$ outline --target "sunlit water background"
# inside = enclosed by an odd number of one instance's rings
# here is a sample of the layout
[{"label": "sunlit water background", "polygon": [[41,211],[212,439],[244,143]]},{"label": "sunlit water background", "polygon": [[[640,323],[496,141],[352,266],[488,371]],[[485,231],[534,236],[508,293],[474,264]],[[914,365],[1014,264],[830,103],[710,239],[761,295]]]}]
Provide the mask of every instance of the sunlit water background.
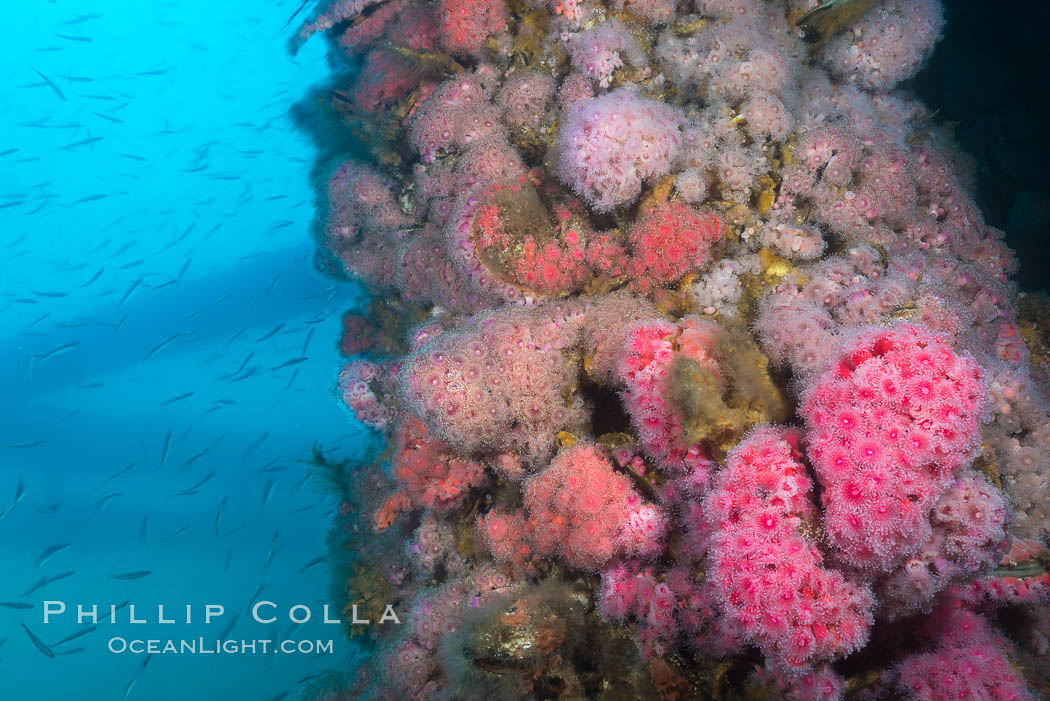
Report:
[{"label": "sunlit water background", "polygon": [[[365,439],[325,389],[334,386],[340,313],[361,300],[355,288],[322,278],[313,271],[309,228],[313,198],[308,176],[313,151],[288,118],[288,107],[325,69],[320,41],[290,58],[281,29],[299,1],[125,3],[61,1],[5,4],[7,31],[0,53],[5,99],[0,105],[0,470],[0,514],[9,507],[22,479],[26,495],[0,523],[0,601],[34,604],[29,611],[0,607],[0,698],[7,699],[187,699],[295,699],[299,680],[327,669],[346,669],[351,649],[339,627],[318,623],[329,580],[324,565],[301,569],[325,551],[323,539],[334,504],[304,479],[311,444],[353,455]],[[20,625],[21,620],[49,646],[78,629],[71,614],[43,626],[41,600],[107,605],[131,600],[153,621],[157,604],[186,605],[225,604],[227,616],[210,626],[129,625],[125,608],[117,622],[56,648],[54,660],[39,652]],[[332,655],[152,656],[109,653],[109,637],[176,639],[216,636],[238,615],[230,638],[335,641]],[[264,627],[248,621],[248,602],[256,596],[279,603],[280,623]],[[315,620],[295,629],[283,614],[293,603],[313,606]],[[38,579],[66,572],[75,573],[23,597]],[[48,546],[72,544],[40,567],[35,563]],[[129,582],[111,576],[143,569],[152,574]],[[178,495],[214,473],[195,493]],[[306,356],[310,359],[279,369],[280,364]],[[216,534],[217,511],[227,502]]]}]

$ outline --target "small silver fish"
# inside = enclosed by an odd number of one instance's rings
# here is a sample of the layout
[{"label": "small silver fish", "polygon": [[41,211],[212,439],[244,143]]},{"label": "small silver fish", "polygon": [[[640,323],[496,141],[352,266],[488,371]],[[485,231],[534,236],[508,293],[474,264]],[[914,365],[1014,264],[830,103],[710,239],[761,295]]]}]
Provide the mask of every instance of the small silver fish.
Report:
[{"label": "small silver fish", "polygon": [[58,554],[72,546],[72,543],[66,543],[58,544],[51,546],[44,550],[44,551],[36,561],[36,564],[39,568],[45,564]]},{"label": "small silver fish", "polygon": [[89,634],[97,630],[99,626],[97,624],[93,624],[77,631],[57,642],[52,647],[56,648],[64,644],[72,641]]},{"label": "small silver fish", "polygon": [[263,566],[263,572],[267,569],[272,562],[279,549],[280,549],[277,544],[279,536],[279,531],[275,531],[268,552],[266,559]]},{"label": "small silver fish", "polygon": [[20,621],[21,624],[31,641],[37,648],[42,653],[46,656],[53,659],[56,656],[54,651],[48,646],[25,625],[24,621]]},{"label": "small silver fish", "polygon": [[264,487],[260,505],[260,512],[265,512],[266,509],[269,503],[276,485],[276,481],[272,479],[268,481]]},{"label": "small silver fish", "polygon": [[312,560],[301,568],[299,573],[305,573],[309,569],[324,562],[326,558],[326,555],[322,555]]},{"label": "small silver fish", "polygon": [[163,468],[169,452],[171,444],[172,430],[169,429],[165,437],[162,448],[158,469]]},{"label": "small silver fish", "polygon": [[822,43],[826,41],[846,25],[852,22],[868,11],[876,4],[877,0],[829,0],[806,13],[794,23]]},{"label": "small silver fish", "polygon": [[100,515],[107,504],[113,499],[121,496],[125,493],[121,491],[117,491],[106,495],[97,501],[95,505]]},{"label": "small silver fish", "polygon": [[74,575],[74,571],[67,571],[56,575],[43,577],[27,590],[21,594],[22,598],[28,596],[34,593],[40,589],[48,585]]},{"label": "small silver fish", "polygon": [[214,523],[214,536],[218,538],[223,515],[227,502],[227,498],[223,498],[220,503],[217,511]]}]

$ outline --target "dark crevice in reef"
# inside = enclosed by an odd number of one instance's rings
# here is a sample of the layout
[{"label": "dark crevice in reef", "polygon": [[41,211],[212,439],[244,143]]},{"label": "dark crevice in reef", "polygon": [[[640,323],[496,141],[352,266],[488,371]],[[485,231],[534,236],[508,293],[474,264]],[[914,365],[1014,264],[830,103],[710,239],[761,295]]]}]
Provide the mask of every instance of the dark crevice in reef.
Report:
[{"label": "dark crevice in reef", "polygon": [[592,408],[591,413],[591,423],[594,435],[598,436],[614,433],[627,433],[631,431],[631,423],[618,394],[609,388],[584,379],[580,385],[581,394]]}]

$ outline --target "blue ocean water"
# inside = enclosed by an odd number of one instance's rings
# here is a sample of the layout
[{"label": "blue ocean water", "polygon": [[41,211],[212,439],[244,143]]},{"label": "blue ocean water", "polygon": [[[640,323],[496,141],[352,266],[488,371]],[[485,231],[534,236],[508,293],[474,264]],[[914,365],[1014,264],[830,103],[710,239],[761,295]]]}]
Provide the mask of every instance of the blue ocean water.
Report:
[{"label": "blue ocean water", "polygon": [[[308,174],[313,151],[288,118],[288,106],[325,70],[320,41],[291,58],[283,47],[299,0],[128,2],[53,0],[7,4],[8,35],[0,46],[0,68],[7,98],[0,107],[0,515],[0,699],[294,699],[301,679],[351,665],[352,650],[339,626],[319,622],[329,582],[324,563],[306,567],[325,552],[324,535],[334,505],[307,478],[310,446],[352,455],[367,439],[323,388],[335,386],[339,314],[363,301],[359,290],[314,273],[309,228],[313,203]],[[107,649],[112,639],[213,639],[230,626],[229,638],[333,642],[333,650],[317,654],[118,654]],[[75,606],[133,604],[146,624],[129,623],[129,610],[66,643],[63,638],[89,629],[75,620]],[[278,623],[262,625],[249,620],[252,600],[277,603]],[[298,603],[312,608],[313,619],[302,626],[288,621],[287,609]],[[44,600],[65,602],[70,612],[43,623]],[[157,604],[182,621],[191,604],[194,623],[157,623]],[[224,605],[226,615],[206,627],[201,622],[206,604]]]}]

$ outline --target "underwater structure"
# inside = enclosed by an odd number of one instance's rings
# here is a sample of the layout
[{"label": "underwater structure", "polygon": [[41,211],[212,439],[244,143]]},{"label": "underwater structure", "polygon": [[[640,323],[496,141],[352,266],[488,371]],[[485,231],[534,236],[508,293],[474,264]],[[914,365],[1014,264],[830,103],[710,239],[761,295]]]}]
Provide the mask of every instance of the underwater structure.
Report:
[{"label": "underwater structure", "polygon": [[944,24],[939,0],[342,0],[321,4],[292,40],[292,49],[319,33],[330,43],[333,77],[297,107],[319,144],[318,263],[331,274],[361,280],[374,295],[369,310],[345,315],[339,398],[384,441],[372,465],[354,466],[317,456],[342,499],[330,540],[339,604],[377,620],[388,605],[400,612],[401,624],[352,628],[371,660],[345,679],[316,683],[315,699],[1034,699],[1050,691],[1050,387],[1047,376],[1047,303],[1011,286],[1016,259],[974,204],[972,166],[931,112],[900,87],[933,51]]}]

